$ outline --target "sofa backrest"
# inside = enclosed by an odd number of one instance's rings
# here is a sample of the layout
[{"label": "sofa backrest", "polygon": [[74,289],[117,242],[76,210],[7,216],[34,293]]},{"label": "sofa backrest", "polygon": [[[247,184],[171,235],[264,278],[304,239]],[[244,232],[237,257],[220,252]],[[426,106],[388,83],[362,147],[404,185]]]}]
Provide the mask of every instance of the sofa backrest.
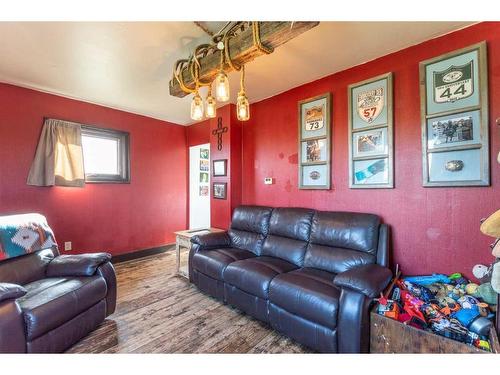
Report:
[{"label": "sofa backrest", "polygon": [[273,209],[269,207],[259,206],[239,206],[234,210],[232,219],[231,226],[228,232],[233,247],[251,251],[257,255],[261,255],[262,247],[265,238],[268,234],[270,217]]},{"label": "sofa backrest", "polygon": [[48,264],[57,254],[57,248],[49,249],[42,250],[26,255],[4,260],[0,262],[0,282],[7,282],[22,285],[45,278],[45,272]]},{"label": "sofa backrest", "polygon": [[377,254],[379,239],[380,219],[377,215],[361,213],[316,211],[312,219],[312,224],[308,247],[305,255],[304,266],[320,269],[334,273],[339,273],[360,265],[377,263]]},{"label": "sofa backrest", "polygon": [[314,210],[302,208],[274,208],[271,217],[269,224],[269,232],[264,242],[261,255],[274,257],[283,259],[298,266],[302,267],[311,229],[311,221],[314,214]]}]

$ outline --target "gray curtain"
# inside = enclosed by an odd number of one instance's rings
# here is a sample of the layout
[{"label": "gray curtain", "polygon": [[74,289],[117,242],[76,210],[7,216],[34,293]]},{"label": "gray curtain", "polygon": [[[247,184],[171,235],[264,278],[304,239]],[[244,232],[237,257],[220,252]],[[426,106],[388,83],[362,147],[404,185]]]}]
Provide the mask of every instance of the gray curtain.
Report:
[{"label": "gray curtain", "polygon": [[81,124],[54,119],[46,119],[44,123],[34,159],[28,177],[27,184],[37,186],[61,186],[84,187],[85,181],[81,135]]}]

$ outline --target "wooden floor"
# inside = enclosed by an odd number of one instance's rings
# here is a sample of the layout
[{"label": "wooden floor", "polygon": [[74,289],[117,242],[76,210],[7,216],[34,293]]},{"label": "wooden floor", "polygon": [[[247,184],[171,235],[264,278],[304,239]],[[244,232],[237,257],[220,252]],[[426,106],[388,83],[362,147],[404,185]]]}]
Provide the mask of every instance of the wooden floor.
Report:
[{"label": "wooden floor", "polygon": [[175,252],[169,252],[123,263],[116,265],[118,284],[118,298],[116,312],[105,320],[95,331],[68,350],[68,353],[304,353],[308,350],[274,331],[266,325],[227,305],[223,304],[199,291],[184,278],[175,275]]}]

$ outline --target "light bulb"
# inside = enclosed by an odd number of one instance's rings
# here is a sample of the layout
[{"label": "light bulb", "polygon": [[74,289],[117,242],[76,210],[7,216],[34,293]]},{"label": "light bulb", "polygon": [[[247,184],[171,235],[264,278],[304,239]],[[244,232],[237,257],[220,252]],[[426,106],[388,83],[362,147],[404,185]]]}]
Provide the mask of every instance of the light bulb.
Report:
[{"label": "light bulb", "polygon": [[239,121],[246,121],[250,119],[250,115],[249,102],[245,94],[245,92],[241,92],[238,94],[237,103],[237,117]]},{"label": "light bulb", "polygon": [[226,74],[221,70],[218,74],[215,80],[216,97],[217,101],[221,102],[225,102],[229,100],[230,99],[229,80]]},{"label": "light bulb", "polygon": [[211,93],[209,93],[206,99],[206,114],[207,118],[215,118],[216,116],[216,100],[211,95]]},{"label": "light bulb", "polygon": [[198,92],[196,92],[192,100],[191,105],[191,119],[197,121],[202,120],[203,118],[204,110],[203,101],[201,97]]}]

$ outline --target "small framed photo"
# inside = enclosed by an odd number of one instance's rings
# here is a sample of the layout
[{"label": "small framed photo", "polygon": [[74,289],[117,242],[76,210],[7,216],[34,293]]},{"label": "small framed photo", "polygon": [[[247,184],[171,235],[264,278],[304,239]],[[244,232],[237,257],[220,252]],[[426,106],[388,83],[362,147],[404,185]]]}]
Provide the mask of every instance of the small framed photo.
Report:
[{"label": "small framed photo", "polygon": [[201,148],[200,151],[200,159],[204,159],[208,160],[209,158],[209,149],[207,149]]},{"label": "small framed photo", "polygon": [[310,163],[327,162],[328,158],[327,151],[327,142],[326,137],[322,139],[307,140],[302,142],[302,163]]},{"label": "small framed photo", "polygon": [[301,186],[310,189],[326,189],[329,185],[329,166],[326,164],[322,164],[318,165],[305,165],[301,166],[301,177],[300,175],[301,182]]},{"label": "small framed photo", "polygon": [[213,176],[215,177],[226,176],[227,174],[227,159],[221,159],[217,160],[214,160],[213,163]]},{"label": "small framed photo", "polygon": [[200,176],[199,180],[201,180],[198,182],[203,183],[208,183],[209,181],[209,174],[206,172],[200,172]]},{"label": "small framed photo", "polygon": [[353,174],[354,184],[361,185],[385,185],[389,184],[389,167],[388,158],[379,158],[381,159],[361,160],[354,161],[353,169],[354,173]]},{"label": "small framed photo", "polygon": [[208,196],[209,194],[209,186],[207,185],[201,185],[203,186],[199,186],[199,196]]},{"label": "small framed photo", "polygon": [[446,147],[461,146],[481,143],[480,136],[480,111],[472,111],[468,112],[433,118],[427,120],[428,144],[428,149],[433,149]]},{"label": "small framed photo", "polygon": [[200,162],[200,171],[207,172],[209,171],[209,161],[207,160],[201,159]]},{"label": "small framed photo", "polygon": [[213,198],[218,199],[226,199],[227,197],[226,193],[227,194],[226,190],[227,186],[227,183],[223,182],[225,183],[215,182],[217,183],[213,183]]},{"label": "small framed photo", "polygon": [[353,158],[361,157],[383,155],[387,155],[388,151],[387,132],[388,129],[386,127],[368,131],[357,132],[353,133],[353,138],[352,142],[353,146]]}]

